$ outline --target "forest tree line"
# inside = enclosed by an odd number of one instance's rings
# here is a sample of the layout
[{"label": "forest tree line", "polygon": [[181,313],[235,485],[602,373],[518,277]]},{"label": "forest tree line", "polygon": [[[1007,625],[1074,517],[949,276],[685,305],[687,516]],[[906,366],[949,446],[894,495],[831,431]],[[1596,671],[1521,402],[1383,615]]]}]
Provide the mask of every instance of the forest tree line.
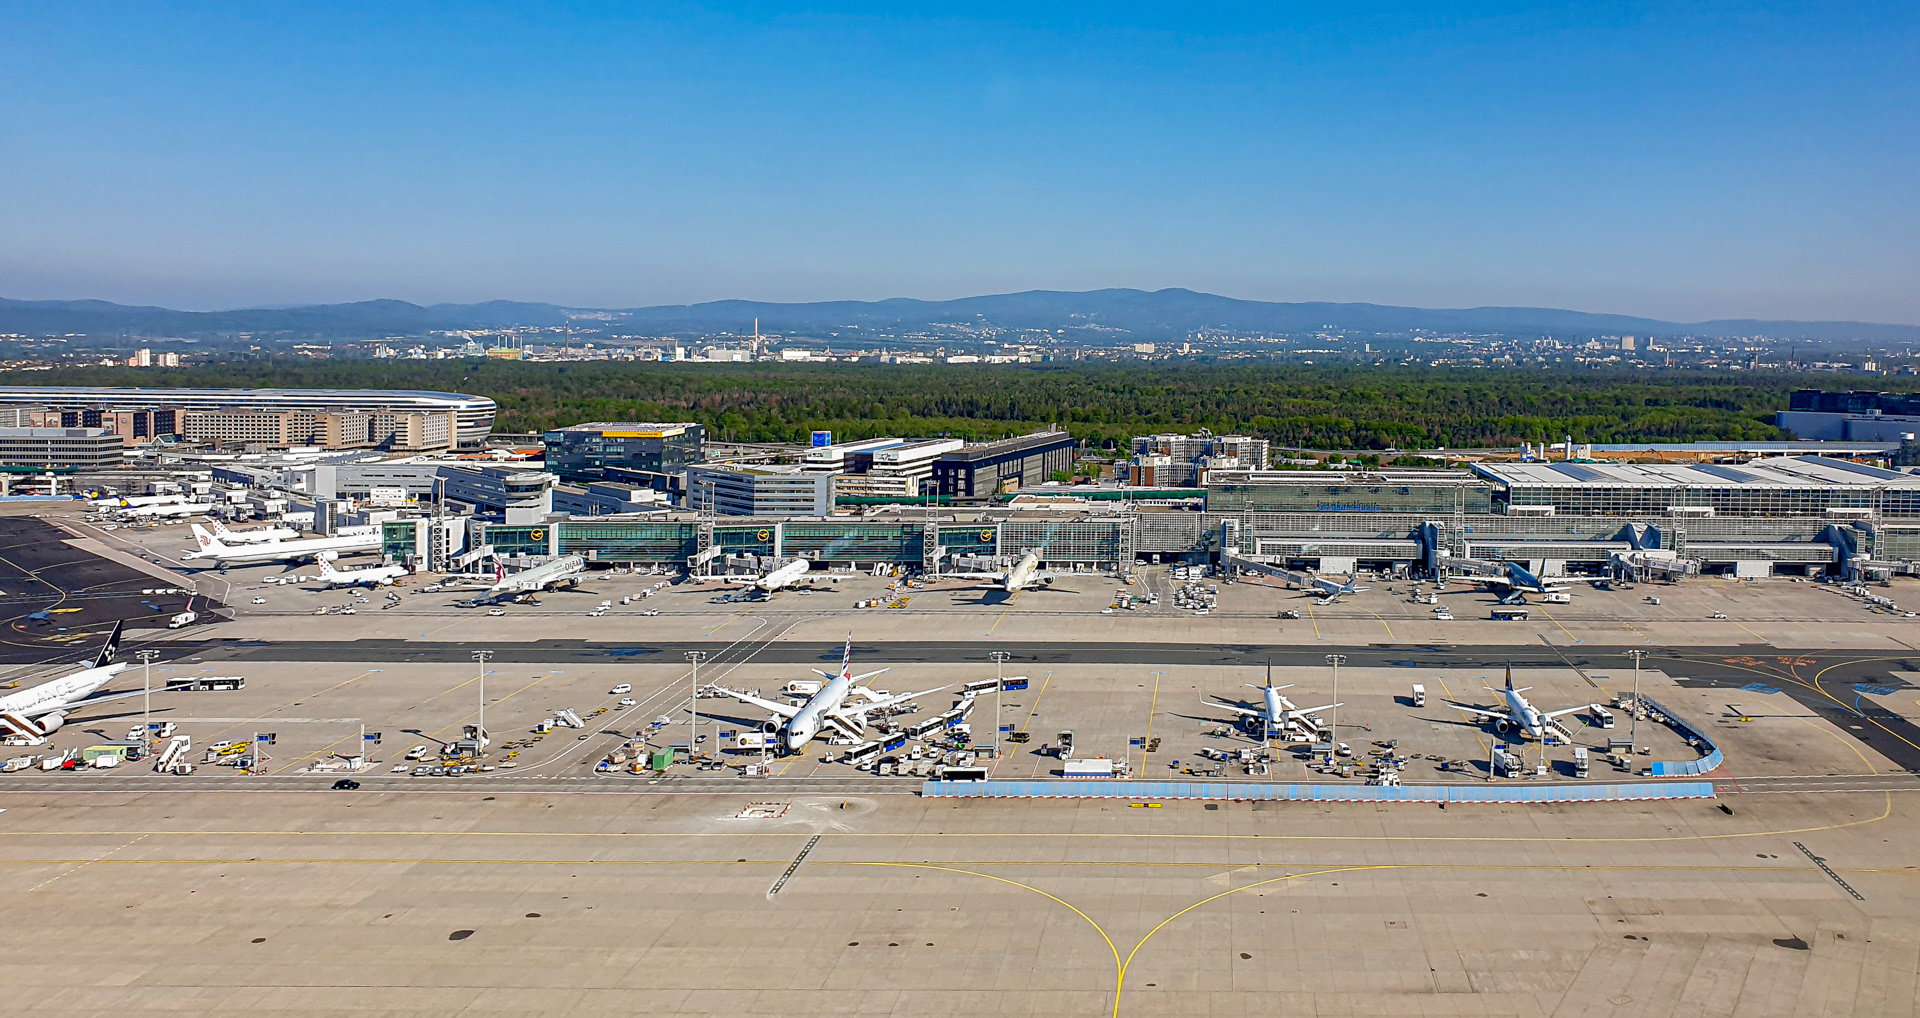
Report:
[{"label": "forest tree line", "polygon": [[1796,387],[1840,388],[1833,376],[1754,372],[1471,369],[1274,365],[1092,365],[1077,363],[989,366],[827,364],[595,362],[276,360],[224,362],[179,369],[96,368],[59,370],[33,375],[33,383],[149,386],[375,388],[444,390],[489,396],[500,404],[499,431],[530,432],[590,421],[698,421],[717,439],[748,442],[803,442],[811,430],[830,430],[845,441],[882,436],[994,439],[1058,424],[1098,448],[1123,443],[1134,434],[1201,429],[1266,437],[1277,444],[1317,449],[1456,448],[1509,446],[1570,436],[1581,442],[1764,440],[1784,437],[1770,422]]}]

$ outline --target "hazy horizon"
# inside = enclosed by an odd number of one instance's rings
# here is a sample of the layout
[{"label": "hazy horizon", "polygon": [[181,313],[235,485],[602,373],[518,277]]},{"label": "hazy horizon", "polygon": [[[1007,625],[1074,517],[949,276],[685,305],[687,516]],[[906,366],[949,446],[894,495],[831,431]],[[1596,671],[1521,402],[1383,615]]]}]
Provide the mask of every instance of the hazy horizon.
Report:
[{"label": "hazy horizon", "polygon": [[1258,5],[1219,8],[984,6],[965,16],[894,5],[833,4],[796,13],[759,5],[655,5],[640,13],[521,6],[264,8],[231,3],[128,7],[76,3],[11,5],[0,17],[1,187],[18,199],[0,223],[0,295],[210,310],[397,299],[423,304],[512,300],[613,309],[709,301],[934,300],[1032,290],[1178,287],[1250,300],[1352,302],[1431,308],[1547,307],[1686,322],[1734,318],[1920,323],[1920,137],[1920,9],[1820,3],[1794,9],[1401,5],[1349,13]]},{"label": "hazy horizon", "polygon": [[[492,303],[540,304],[580,311],[632,311],[655,307],[695,306],[712,303],[783,304],[803,305],[826,303],[879,303],[891,300],[911,300],[939,303],[944,301],[1050,292],[1077,294],[1129,289],[1151,293],[1141,288],[1104,287],[1081,291],[1059,291],[1040,288],[996,294],[965,294],[952,298],[925,298],[899,295],[873,299],[827,298],[817,301],[764,301],[749,297],[718,298],[711,301],[675,302],[651,305],[602,306],[565,304],[551,301],[493,298],[477,301],[435,302],[383,296],[344,301],[280,303],[197,308],[156,305],[134,305],[116,301],[109,302],[123,306],[156,306],[175,311],[218,313],[257,310],[288,310],[318,307],[328,307],[396,300],[422,307],[446,304],[469,306]],[[1584,314],[1652,317],[1595,308],[1551,308],[1540,305],[1436,305],[1422,310],[1445,311],[1468,311],[1508,307],[1518,309],[1535,308]],[[1701,322],[1747,320],[1856,321],[1862,324],[1920,326],[1920,322],[1873,322],[1862,319],[1766,319],[1752,315],[1724,315],[1714,319],[1662,320],[1684,325]],[[1329,303],[1394,307],[1409,307],[1373,301],[1331,302],[1305,300],[1274,302],[1314,304]],[[54,301],[86,300],[103,298],[19,298],[0,293],[0,300]],[[1229,294],[1218,294],[1205,291],[1188,291],[1204,295],[1239,300],[1256,300]]]}]

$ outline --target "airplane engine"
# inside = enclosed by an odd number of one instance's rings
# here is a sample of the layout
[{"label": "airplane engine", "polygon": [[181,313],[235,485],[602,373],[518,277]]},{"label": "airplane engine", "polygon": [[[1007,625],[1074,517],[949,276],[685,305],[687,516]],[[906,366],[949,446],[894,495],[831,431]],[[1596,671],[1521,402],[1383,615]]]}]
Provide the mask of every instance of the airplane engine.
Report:
[{"label": "airplane engine", "polygon": [[767,734],[776,734],[780,732],[782,726],[779,718],[770,718],[762,724],[762,731]]},{"label": "airplane engine", "polygon": [[39,719],[38,723],[44,734],[51,734],[62,727],[66,718],[64,712],[54,712]]},{"label": "airplane engine", "polygon": [[1511,722],[1505,719],[1499,719],[1494,722],[1493,729],[1498,734],[1505,734],[1512,730],[1513,726]]}]

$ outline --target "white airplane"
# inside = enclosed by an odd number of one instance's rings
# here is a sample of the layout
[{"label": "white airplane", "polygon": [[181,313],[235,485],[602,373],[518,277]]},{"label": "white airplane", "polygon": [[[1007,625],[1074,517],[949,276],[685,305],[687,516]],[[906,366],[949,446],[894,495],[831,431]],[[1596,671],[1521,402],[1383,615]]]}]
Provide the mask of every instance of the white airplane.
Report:
[{"label": "white airplane", "polygon": [[299,531],[285,527],[267,527],[236,531],[230,529],[217,519],[209,521],[215,535],[221,542],[230,545],[296,540],[300,535]]},{"label": "white airplane", "polygon": [[1532,687],[1515,688],[1512,684],[1511,669],[1508,665],[1504,689],[1485,688],[1498,694],[1506,704],[1504,708],[1488,709],[1447,700],[1448,705],[1492,722],[1495,733],[1504,734],[1517,728],[1528,738],[1541,741],[1550,733],[1563,743],[1572,742],[1572,735],[1557,722],[1556,718],[1589,709],[1588,704],[1549,712],[1542,712],[1532,705],[1522,694]]},{"label": "white airplane", "polygon": [[1261,691],[1263,700],[1260,707],[1252,707],[1246,704],[1217,697],[1208,702],[1209,706],[1234,712],[1250,722],[1257,720],[1260,724],[1263,741],[1277,731],[1284,732],[1296,726],[1313,731],[1321,727],[1310,716],[1318,712],[1343,705],[1338,703],[1308,708],[1299,708],[1279,691],[1292,685],[1273,686],[1269,667],[1266,685],[1245,684]]},{"label": "white airplane", "polygon": [[370,587],[374,586],[391,585],[393,580],[408,573],[406,567],[398,565],[370,567],[343,571],[335,569],[330,559],[320,558],[318,578],[326,587],[335,588],[364,585]]},{"label": "white airplane", "polygon": [[[810,577],[812,562],[804,558],[795,558],[760,576],[732,576],[723,578],[728,585],[748,586],[765,593],[772,593],[782,589],[804,584],[810,586],[814,580]],[[833,583],[838,583],[841,576],[829,573],[824,578]]]},{"label": "white airplane", "polygon": [[548,590],[562,585],[577,586],[581,575],[585,570],[585,560],[582,556],[570,555],[509,575],[502,566],[496,566],[496,582],[483,592],[481,596],[509,596]]},{"label": "white airplane", "polygon": [[[885,696],[858,684],[888,671],[883,669],[859,675],[851,674],[852,637],[849,636],[843,655],[842,665],[837,675],[814,668],[815,673],[829,680],[800,706],[774,702],[743,692],[715,686],[719,692],[767,711],[774,716],[767,721],[765,730],[770,734],[779,733],[782,753],[798,752],[825,728],[855,740],[864,736],[868,714],[942,690],[945,686],[919,692]],[[858,702],[849,703],[849,698],[857,698]]]},{"label": "white airplane", "polygon": [[106,496],[89,500],[86,504],[88,509],[109,511],[131,507],[171,504],[186,502],[188,498],[182,495],[151,495],[149,496]]},{"label": "white airplane", "polygon": [[379,550],[381,538],[379,532],[281,542],[268,542],[242,547],[230,546],[197,524],[192,524],[192,531],[199,546],[199,551],[181,555],[183,561],[210,560],[222,567],[280,561],[294,562],[353,553]]},{"label": "white airplane", "polygon": [[117,622],[107,642],[91,666],[31,688],[0,697],[0,726],[32,745],[41,745],[62,726],[71,712],[80,707],[142,694],[139,690],[102,696],[91,695],[132,665],[115,660],[125,622]]},{"label": "white airplane", "polygon": [[171,503],[130,507],[117,510],[116,515],[125,519],[182,518],[193,515],[203,515],[215,508],[212,503]]},{"label": "white airplane", "polygon": [[1501,577],[1481,577],[1477,579],[1490,589],[1500,593],[1498,599],[1501,604],[1525,604],[1525,595],[1532,594],[1540,595],[1566,592],[1572,588],[1566,584],[1556,584],[1544,580],[1517,564],[1509,562],[1506,566],[1506,574]]},{"label": "white airplane", "polygon": [[988,587],[1009,592],[1050,587],[1058,574],[1043,570],[1039,549],[1030,550],[1010,569],[1004,572],[985,573],[979,572],[959,572],[938,574],[940,579],[969,579],[989,581]]}]

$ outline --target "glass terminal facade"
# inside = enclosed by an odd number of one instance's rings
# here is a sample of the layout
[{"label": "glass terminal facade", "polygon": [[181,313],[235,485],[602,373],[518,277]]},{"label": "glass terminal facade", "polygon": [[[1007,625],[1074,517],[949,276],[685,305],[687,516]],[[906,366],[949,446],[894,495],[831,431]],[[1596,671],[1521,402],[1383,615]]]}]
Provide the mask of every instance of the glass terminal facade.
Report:
[{"label": "glass terminal facade", "polygon": [[675,475],[703,458],[704,426],[694,423],[602,423],[576,425],[543,433],[546,469],[566,481],[601,480],[639,480],[641,475]]}]

